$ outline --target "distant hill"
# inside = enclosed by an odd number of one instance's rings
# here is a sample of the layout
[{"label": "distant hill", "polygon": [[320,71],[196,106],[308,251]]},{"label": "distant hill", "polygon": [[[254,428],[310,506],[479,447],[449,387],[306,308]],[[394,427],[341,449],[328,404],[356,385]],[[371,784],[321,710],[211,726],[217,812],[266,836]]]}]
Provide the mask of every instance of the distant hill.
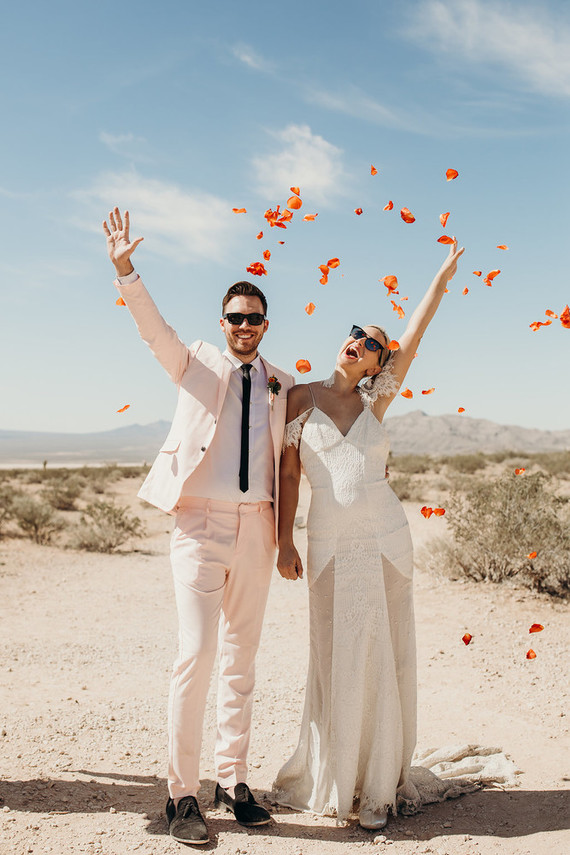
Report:
[{"label": "distant hill", "polygon": [[[486,452],[505,450],[535,452],[570,449],[570,430],[558,431],[546,431],[499,424],[484,419],[475,419],[458,414],[430,416],[421,411],[415,411],[408,414],[385,419],[394,454],[414,453],[441,456],[481,451]],[[0,430],[0,466],[40,466],[46,459],[50,466],[66,466],[107,463],[136,464],[152,461],[167,435],[170,426],[168,421],[159,421],[146,425],[133,425],[96,433],[75,434]]]}]

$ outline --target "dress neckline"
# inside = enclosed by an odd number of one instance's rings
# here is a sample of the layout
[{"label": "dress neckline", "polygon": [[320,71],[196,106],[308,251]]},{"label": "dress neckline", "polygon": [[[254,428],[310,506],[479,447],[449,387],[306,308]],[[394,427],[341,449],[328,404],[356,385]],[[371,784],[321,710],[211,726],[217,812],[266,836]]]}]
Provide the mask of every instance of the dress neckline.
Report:
[{"label": "dress neckline", "polygon": [[307,408],[304,412],[299,414],[294,421],[300,419],[307,414],[307,421],[310,417],[311,411],[318,410],[329,421],[343,439],[347,438],[361,417],[366,412],[370,412],[376,423],[382,427],[384,427],[383,422],[379,421],[370,410],[368,407],[364,407],[362,411],[358,415],[353,422],[346,434],[343,434],[334,421],[327,413],[315,404],[311,407]]}]

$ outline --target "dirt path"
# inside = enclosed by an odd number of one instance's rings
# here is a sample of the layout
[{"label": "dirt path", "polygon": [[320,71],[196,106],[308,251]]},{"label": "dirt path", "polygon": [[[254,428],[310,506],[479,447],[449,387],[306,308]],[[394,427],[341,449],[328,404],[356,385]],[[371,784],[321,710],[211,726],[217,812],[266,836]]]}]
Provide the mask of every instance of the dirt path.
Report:
[{"label": "dirt path", "polygon": [[[0,655],[0,726],[3,766],[0,788],[0,853],[102,853],[112,855],[181,852],[181,847],[169,839],[164,821],[166,733],[165,718],[169,673],[177,639],[168,560],[169,518],[134,501],[132,480],[116,488],[145,518],[150,532],[139,553],[111,556],[71,552],[12,539],[0,542],[0,595],[2,648]],[[212,809],[213,787],[214,697],[210,693],[203,751],[201,797],[213,840],[204,850],[230,855],[339,855],[347,852],[438,853],[442,855],[562,855],[570,851],[568,781],[568,705],[563,664],[568,661],[567,611],[563,605],[504,588],[437,581],[420,573],[415,577],[419,666],[419,748],[472,742],[502,747],[522,771],[518,788],[487,790],[427,809],[415,818],[391,820],[380,841],[354,824],[338,830],[331,819],[274,810],[275,824],[260,830],[242,830],[229,815]],[[307,601],[305,583],[289,583],[274,575],[260,653],[250,763],[250,784],[261,799],[267,798],[276,772],[295,747],[302,706],[307,656]],[[426,541],[444,521],[422,519],[415,504],[407,507],[416,545]],[[536,621],[545,625],[543,633],[529,636],[528,627]],[[460,640],[466,630],[474,636],[468,648]],[[538,655],[533,662],[524,657],[531,645]]]}]

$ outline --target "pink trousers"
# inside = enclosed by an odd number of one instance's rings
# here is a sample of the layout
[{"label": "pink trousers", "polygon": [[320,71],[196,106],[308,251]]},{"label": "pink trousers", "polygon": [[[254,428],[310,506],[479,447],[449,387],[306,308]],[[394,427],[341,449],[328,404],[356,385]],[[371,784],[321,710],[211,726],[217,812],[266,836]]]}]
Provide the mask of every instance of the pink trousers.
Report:
[{"label": "pink trousers", "polygon": [[199,767],[204,711],[216,653],[219,645],[219,666],[215,760],[217,780],[225,789],[246,780],[254,682],[254,662],[259,642],[275,553],[274,513],[272,503],[239,504],[196,498],[185,498],[180,501],[171,543],[171,559],[179,624],[179,652],[172,671],[169,702],[169,791],[173,799],[196,794],[200,786]]}]

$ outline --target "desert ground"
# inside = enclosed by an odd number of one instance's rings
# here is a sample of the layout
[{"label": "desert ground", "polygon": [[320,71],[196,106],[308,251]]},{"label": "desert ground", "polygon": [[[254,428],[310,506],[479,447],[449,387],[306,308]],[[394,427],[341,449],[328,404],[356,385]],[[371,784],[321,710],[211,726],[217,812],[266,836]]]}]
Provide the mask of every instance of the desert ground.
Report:
[{"label": "desert ground", "polygon": [[[86,853],[158,855],[182,851],[169,837],[163,812],[166,799],[166,711],[169,674],[176,647],[176,622],[168,556],[172,519],[135,499],[136,481],[124,480],[113,487],[118,498],[144,519],[148,535],[122,554],[103,555],[34,544],[20,536],[0,540],[0,596],[2,645],[0,656],[2,774],[0,784],[0,854]],[[391,852],[395,855],[564,855],[570,851],[567,676],[568,646],[567,608],[563,602],[515,588],[438,579],[419,570],[415,579],[419,693],[418,749],[468,743],[500,747],[518,766],[517,787],[489,787],[462,798],[427,807],[415,817],[391,819],[382,834],[361,830],[356,818],[345,828],[336,828],[334,820],[277,808],[271,802],[271,786],[278,769],[295,747],[301,715],[308,653],[308,615],[306,581],[287,582],[274,573],[258,661],[249,782],[259,800],[273,811],[273,824],[257,829],[243,829],[230,814],[213,809],[214,774],[215,680],[210,691],[203,742],[201,802],[211,834],[211,843],[198,849],[228,855],[337,855],[348,852]],[[423,519],[419,503],[405,503],[417,548],[445,530],[445,518]],[[304,549],[308,490],[303,489],[297,542]],[[535,621],[544,625],[544,632],[530,636],[528,630]],[[525,655],[531,645],[538,656],[530,662]],[[474,637],[467,647],[461,640],[466,631]]]}]

